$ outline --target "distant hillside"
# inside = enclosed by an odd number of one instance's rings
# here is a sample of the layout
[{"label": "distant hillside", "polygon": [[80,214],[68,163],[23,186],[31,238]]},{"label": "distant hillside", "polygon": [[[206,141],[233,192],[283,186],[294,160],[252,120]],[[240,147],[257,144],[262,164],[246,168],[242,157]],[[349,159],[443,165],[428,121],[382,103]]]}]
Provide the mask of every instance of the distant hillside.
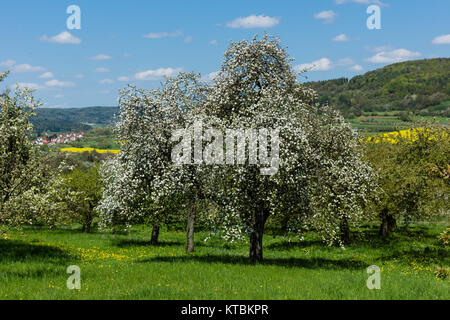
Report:
[{"label": "distant hillside", "polygon": [[[339,109],[348,118],[353,118],[361,116],[363,112],[378,112],[387,113],[392,110],[413,112],[417,115],[426,116],[439,116],[450,117],[450,58],[439,58],[435,59],[419,60],[393,64],[351,79],[343,78],[325,81],[312,82],[306,83],[318,92],[320,102],[329,104]],[[58,132],[85,131],[100,126],[108,126],[113,122],[115,114],[119,112],[119,107],[91,107],[87,108],[61,109],[46,109],[42,108],[37,110],[38,117],[32,120],[37,134],[45,131]]]},{"label": "distant hillside", "polygon": [[111,125],[114,119],[114,115],[118,113],[119,109],[118,107],[88,107],[86,108],[60,109],[40,108],[36,110],[37,116],[32,119],[32,122],[34,126],[34,132],[39,133],[49,131],[57,133],[61,132],[82,131],[86,131],[98,126],[106,126]]},{"label": "distant hillside", "polygon": [[306,83],[317,91],[322,103],[326,102],[342,111],[345,116],[350,117],[359,116],[364,112],[401,110],[413,112],[420,115],[431,115],[450,116],[450,58],[445,58],[410,61],[393,64],[350,79],[344,78],[326,81],[312,82]]}]

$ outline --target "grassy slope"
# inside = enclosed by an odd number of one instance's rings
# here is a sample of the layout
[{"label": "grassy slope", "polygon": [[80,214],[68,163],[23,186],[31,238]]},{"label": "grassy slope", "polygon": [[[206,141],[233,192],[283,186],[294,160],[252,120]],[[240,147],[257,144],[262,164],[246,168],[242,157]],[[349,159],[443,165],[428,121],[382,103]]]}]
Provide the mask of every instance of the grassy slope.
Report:
[{"label": "grassy slope", "polygon": [[439,123],[445,125],[450,125],[450,118],[446,117],[432,116],[416,116],[412,117],[412,121],[403,121],[398,116],[398,112],[394,111],[395,112],[379,112],[365,113],[362,116],[348,120],[354,128],[359,130],[364,135],[376,135],[382,133],[391,132],[399,130],[410,129],[420,123],[426,121],[432,123]]},{"label": "grassy slope", "polygon": [[[11,232],[9,240],[0,240],[0,299],[449,299],[449,280],[438,280],[433,273],[437,266],[449,266],[448,252],[438,242],[435,236],[446,227],[442,225],[415,226],[414,234],[399,233],[386,242],[375,235],[377,229],[366,227],[364,237],[345,249],[324,246],[312,233],[301,243],[291,242],[279,237],[265,236],[265,264],[252,265],[247,262],[247,244],[227,245],[218,239],[207,242],[202,241],[207,234],[196,234],[196,253],[190,256],[184,255],[184,233],[166,232],[161,235],[162,245],[155,247],[149,246],[147,240],[150,230],[141,226],[135,227],[129,235],[121,235],[113,239],[110,234],[98,234],[85,235],[72,230],[25,229],[25,233]],[[82,288],[79,292],[66,289],[66,268],[70,265],[77,265],[81,268]],[[375,264],[382,268],[381,279],[381,290],[368,290],[366,286],[367,275],[366,268]]]},{"label": "grassy slope", "polygon": [[82,139],[66,144],[56,145],[53,150],[58,150],[65,147],[87,148],[106,149],[110,150],[113,149],[119,149],[120,147],[115,138],[113,131],[111,127],[105,128],[96,128],[89,131],[85,133],[85,135]]}]

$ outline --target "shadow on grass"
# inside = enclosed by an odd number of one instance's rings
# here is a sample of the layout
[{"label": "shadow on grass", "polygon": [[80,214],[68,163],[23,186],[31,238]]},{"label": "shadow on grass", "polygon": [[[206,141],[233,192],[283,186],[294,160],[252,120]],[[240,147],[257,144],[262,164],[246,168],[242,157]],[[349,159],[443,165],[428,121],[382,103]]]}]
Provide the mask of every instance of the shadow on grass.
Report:
[{"label": "shadow on grass", "polygon": [[[174,240],[164,241],[160,241],[156,244],[151,244],[151,241],[147,239],[113,239],[111,244],[119,248],[132,247],[141,247],[139,246],[146,247],[184,247],[186,242]],[[216,248],[233,248],[232,244],[220,244],[212,243],[201,241],[195,241],[195,247]]]},{"label": "shadow on grass", "polygon": [[367,268],[367,264],[361,261],[357,261],[349,259],[344,259],[336,260],[321,258],[265,258],[263,262],[254,264],[250,261],[248,257],[233,255],[192,255],[190,256],[184,256],[176,257],[162,256],[136,261],[140,263],[165,262],[174,263],[192,262],[211,263],[216,263],[236,265],[253,265],[280,266],[290,268],[326,269],[333,269],[338,270],[342,269],[349,270],[358,270]]},{"label": "shadow on grass", "polygon": [[389,255],[383,255],[379,258],[383,261],[386,261],[394,259],[399,259],[403,260],[408,261],[415,259],[422,259],[420,260],[429,259],[434,259],[439,260],[448,259],[449,255],[448,250],[444,248],[434,247],[425,247],[424,249],[420,248],[421,249],[413,249],[401,251],[399,250],[393,250]]},{"label": "shadow on grass", "polygon": [[417,239],[436,239],[438,232],[434,229],[430,228],[430,226],[418,225],[416,225],[411,227],[401,226],[398,227],[393,231],[397,234],[403,237],[409,237]]},{"label": "shadow on grass", "polygon": [[126,247],[140,246],[153,247],[162,247],[169,246],[167,247],[178,246],[182,246],[185,244],[179,241],[159,241],[159,243],[155,245],[156,244],[151,244],[150,240],[142,239],[120,239],[118,240],[114,240],[112,241],[113,245],[114,245],[121,248]]},{"label": "shadow on grass", "polygon": [[265,248],[269,249],[280,250],[289,250],[297,248],[303,248],[315,246],[324,246],[324,242],[321,240],[309,240],[305,241],[286,241],[271,243],[266,245]]},{"label": "shadow on grass", "polygon": [[[27,232],[35,233],[48,232],[54,235],[59,235],[76,234],[89,236],[90,235],[101,235],[106,234],[96,227],[92,227],[90,232],[83,232],[81,226],[60,226],[53,228],[46,226],[26,226],[22,226],[23,230]],[[127,235],[125,232],[122,234]],[[121,234],[120,232],[116,234]]]},{"label": "shadow on grass", "polygon": [[[2,272],[0,272],[0,278],[10,279],[17,278],[42,278],[57,275],[65,274],[65,269],[73,259],[68,253],[59,248],[46,245],[28,243],[16,240],[0,240],[0,264],[2,267]],[[15,263],[19,263],[17,266]]]},{"label": "shadow on grass", "polygon": [[17,240],[0,240],[0,262],[30,262],[46,260],[57,261],[62,261],[60,262],[68,261],[72,258],[67,252],[59,248],[47,245],[29,243]]},{"label": "shadow on grass", "polygon": [[423,226],[419,225],[417,226],[411,226],[407,228],[404,226],[400,226],[396,228],[387,236],[380,236],[378,226],[374,227],[363,227],[360,233],[356,232],[351,232],[351,243],[346,247],[365,247],[374,249],[381,248],[388,250],[393,250],[400,246],[409,246],[412,241],[418,241],[429,244],[438,243],[437,238],[438,232],[429,226]]}]

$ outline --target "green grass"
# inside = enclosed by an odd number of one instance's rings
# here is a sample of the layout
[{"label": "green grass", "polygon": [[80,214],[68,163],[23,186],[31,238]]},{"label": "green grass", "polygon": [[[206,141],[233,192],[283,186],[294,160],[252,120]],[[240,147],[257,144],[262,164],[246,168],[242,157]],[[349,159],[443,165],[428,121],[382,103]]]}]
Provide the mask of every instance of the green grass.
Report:
[{"label": "green grass", "polygon": [[[390,111],[388,112],[368,112],[363,114],[363,116],[357,118],[349,119],[348,120],[354,128],[359,130],[364,136],[371,136],[384,133],[391,132],[398,130],[411,129],[415,124],[415,122],[410,122],[399,119],[400,111]],[[418,122],[423,121],[435,122],[444,125],[450,125],[450,118],[439,116],[414,116],[414,121]]]},{"label": "green grass", "polygon": [[[196,233],[196,252],[190,256],[184,253],[185,235],[181,232],[165,232],[160,235],[161,245],[149,246],[148,239],[150,229],[143,226],[134,227],[129,234],[116,236],[106,233],[83,234],[76,230],[66,229],[51,230],[36,227],[10,232],[7,240],[0,240],[0,299],[449,299],[449,281],[437,279],[434,274],[436,267],[449,267],[448,250],[437,240],[437,235],[445,229],[445,224],[417,225],[407,231],[399,231],[388,239],[381,239],[376,234],[376,226],[365,226],[361,235],[353,234],[353,244],[344,249],[325,246],[314,233],[308,234],[303,241],[265,235],[264,251],[265,263],[253,265],[248,260],[248,245],[244,243],[230,245],[217,238],[205,243],[206,233]],[[66,288],[66,268],[70,265],[77,265],[81,268],[82,290],[71,291]],[[381,268],[381,290],[369,290],[366,286],[367,275],[366,268],[374,264]]]}]

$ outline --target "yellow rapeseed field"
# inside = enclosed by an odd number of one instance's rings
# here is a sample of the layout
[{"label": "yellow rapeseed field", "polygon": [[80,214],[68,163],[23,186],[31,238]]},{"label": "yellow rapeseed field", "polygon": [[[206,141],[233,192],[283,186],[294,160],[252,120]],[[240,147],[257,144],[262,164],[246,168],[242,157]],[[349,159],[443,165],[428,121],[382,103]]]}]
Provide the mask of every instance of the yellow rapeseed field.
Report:
[{"label": "yellow rapeseed field", "polygon": [[[406,139],[412,142],[419,140],[419,134],[430,131],[430,129],[426,129],[422,127],[423,128],[409,129],[392,132],[386,133],[376,136],[367,138],[366,141],[369,142],[379,143],[382,142],[394,144],[398,143],[400,139]],[[431,140],[437,138],[436,136],[432,135],[427,138]],[[444,131],[442,133],[443,137],[447,137],[448,133]]]},{"label": "yellow rapeseed field", "polygon": [[[400,138],[406,139],[412,142],[416,141],[419,137],[419,134],[425,131],[425,129],[428,133],[431,129],[427,129],[423,128],[409,129],[403,130],[385,133],[379,135],[366,138],[366,142],[382,143],[381,142],[394,144],[398,143]],[[91,152],[96,152],[102,154],[117,154],[121,151],[112,149],[108,150],[92,148],[79,148],[71,147],[69,148],[63,148],[59,150],[62,152],[78,153]],[[444,131],[442,133],[444,137],[448,137],[448,133]],[[433,139],[438,138],[430,135],[429,139]]]},{"label": "yellow rapeseed field", "polygon": [[120,150],[107,150],[91,148],[77,148],[71,147],[69,148],[63,148],[59,150],[62,152],[79,153],[90,152],[94,152],[94,151],[101,154],[116,154],[120,153]]}]

